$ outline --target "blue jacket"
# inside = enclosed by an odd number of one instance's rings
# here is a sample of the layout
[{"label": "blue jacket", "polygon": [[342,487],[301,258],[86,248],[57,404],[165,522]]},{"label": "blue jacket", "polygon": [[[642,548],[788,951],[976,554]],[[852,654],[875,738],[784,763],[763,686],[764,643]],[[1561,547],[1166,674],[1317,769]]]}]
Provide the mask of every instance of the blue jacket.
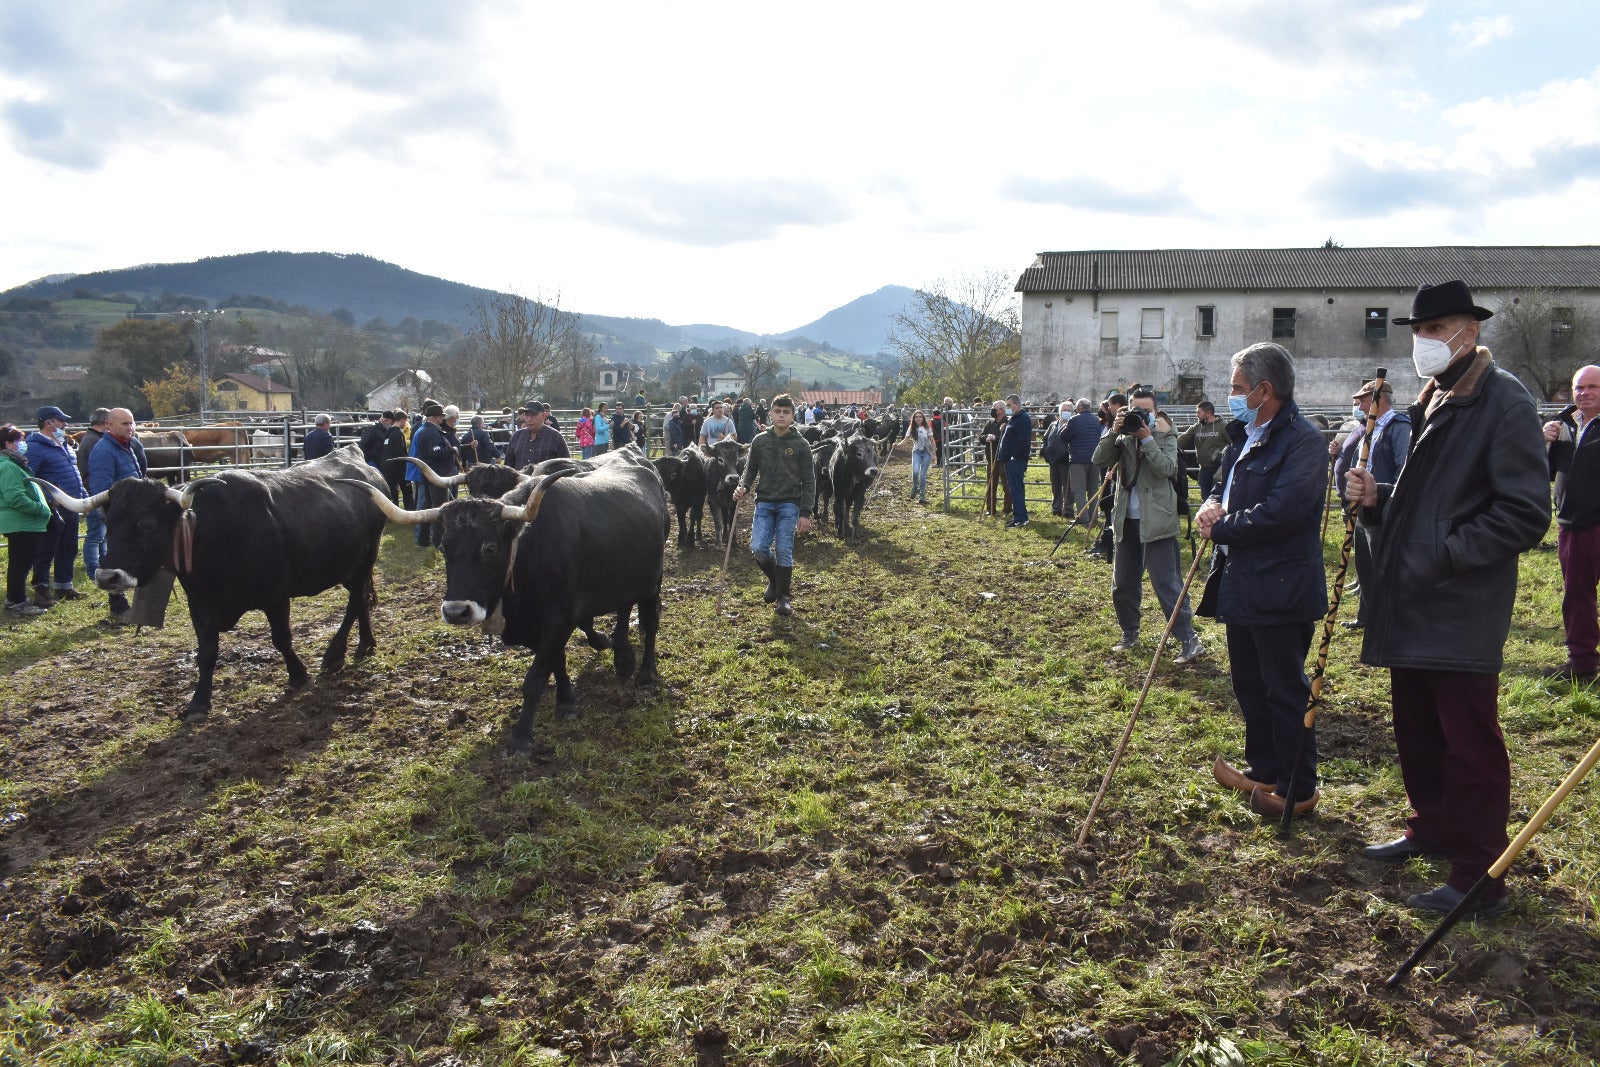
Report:
[{"label": "blue jacket", "polygon": [[1032,421],[1025,407],[1020,409],[1008,418],[1000,439],[996,458],[1000,461],[1027,460],[1032,453]]},{"label": "blue jacket", "polygon": [[1388,423],[1377,435],[1376,442],[1370,452],[1368,468],[1379,483],[1392,484],[1397,480],[1409,452],[1411,436],[1411,422],[1407,412],[1396,410]]},{"label": "blue jacket", "polygon": [[[457,473],[457,451],[452,436],[432,422],[425,421],[413,435],[412,454],[423,461],[439,475],[448,477]],[[414,480],[421,481],[421,475],[413,468]]]},{"label": "blue jacket", "polygon": [[305,435],[303,443],[303,458],[308,461],[320,458],[329,454],[334,450],[334,439],[330,431],[317,426]]},{"label": "blue jacket", "polygon": [[108,433],[95,444],[89,460],[89,494],[94,495],[109,489],[114,482],[127,478],[144,477],[149,465],[143,447],[136,437],[131,439],[128,446],[124,446]]},{"label": "blue jacket", "polygon": [[66,444],[57,444],[54,439],[35,430],[26,437],[28,462],[33,475],[54,485],[68,496],[81,499],[87,497],[71,446]]},{"label": "blue jacket", "polygon": [[1224,454],[1210,499],[1220,502],[1228,485],[1228,513],[1211,528],[1211,540],[1226,548],[1226,559],[1220,549],[1213,558],[1212,572],[1221,571],[1217,592],[1216,619],[1231,625],[1260,626],[1313,622],[1325,616],[1328,606],[1320,521],[1328,482],[1328,451],[1320,431],[1289,400],[1272,419],[1258,445],[1240,459],[1246,440],[1246,423],[1236,420],[1226,427],[1231,443]]},{"label": "blue jacket", "polygon": [[1074,415],[1067,423],[1064,431],[1067,436],[1070,463],[1083,464],[1092,463],[1092,456],[1098,443],[1104,428],[1095,414],[1091,412],[1083,412]]}]

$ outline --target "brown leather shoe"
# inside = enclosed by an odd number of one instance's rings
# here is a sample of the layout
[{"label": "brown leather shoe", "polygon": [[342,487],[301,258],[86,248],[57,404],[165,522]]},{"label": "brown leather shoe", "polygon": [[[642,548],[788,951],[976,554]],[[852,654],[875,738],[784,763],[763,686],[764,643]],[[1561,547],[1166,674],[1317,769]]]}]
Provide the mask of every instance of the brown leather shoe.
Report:
[{"label": "brown leather shoe", "polygon": [[56,605],[56,600],[52,594],[49,586],[36,584],[33,588],[33,602],[40,608],[48,609]]},{"label": "brown leather shoe", "polygon": [[1248,796],[1258,788],[1270,791],[1275,788],[1275,783],[1258,781],[1250,778],[1218,756],[1213,765],[1213,774],[1218,784]]},{"label": "brown leather shoe", "polygon": [[[1264,787],[1257,787],[1251,794],[1250,804],[1252,811],[1260,815],[1281,819],[1285,809],[1284,800],[1276,794],[1275,790]],[[1317,790],[1308,798],[1295,804],[1294,809],[1296,815],[1307,814],[1315,808],[1320,798],[1320,790]]]}]

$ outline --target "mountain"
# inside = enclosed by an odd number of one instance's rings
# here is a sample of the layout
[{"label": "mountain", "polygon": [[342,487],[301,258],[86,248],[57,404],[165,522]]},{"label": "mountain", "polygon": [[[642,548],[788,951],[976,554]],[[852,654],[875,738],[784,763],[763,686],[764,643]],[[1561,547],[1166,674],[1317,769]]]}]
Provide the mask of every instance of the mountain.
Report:
[{"label": "mountain", "polygon": [[[12,299],[63,300],[78,294],[124,294],[153,301],[166,294],[199,298],[214,304],[235,297],[262,297],[322,313],[345,309],[360,323],[379,318],[392,325],[408,317],[441,322],[465,330],[470,324],[474,307],[501,294],[494,291],[429,276],[361,254],[257,252],[172,264],[154,264],[75,275],[52,275],[0,294],[0,305]],[[713,352],[798,339],[848,353],[872,355],[883,349],[893,315],[906,305],[914,291],[900,286],[888,286],[832,311],[806,325],[781,334],[762,334],[716,324],[670,325],[659,320],[581,313],[584,329],[598,342],[601,354],[618,361],[640,363],[654,361],[661,354],[697,347]]]},{"label": "mountain", "polygon": [[872,293],[858,298],[799,328],[774,336],[775,341],[801,337],[812,341],[824,342],[839,350],[864,354],[874,354],[887,348],[894,317],[914,301],[916,291],[903,286],[887,285]]}]

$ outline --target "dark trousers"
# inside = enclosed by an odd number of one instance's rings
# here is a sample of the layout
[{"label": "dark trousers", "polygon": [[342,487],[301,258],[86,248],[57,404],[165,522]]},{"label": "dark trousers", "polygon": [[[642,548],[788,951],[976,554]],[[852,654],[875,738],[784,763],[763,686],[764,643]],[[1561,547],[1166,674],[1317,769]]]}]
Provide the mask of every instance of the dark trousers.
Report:
[{"label": "dark trousers", "polygon": [[1368,604],[1372,601],[1374,594],[1366,583],[1373,566],[1368,530],[1358,523],[1354,536],[1354,548],[1353,553],[1357,580],[1360,585],[1361,594],[1358,600],[1356,620],[1359,625],[1366,626]]},{"label": "dark trousers", "polygon": [[1009,492],[1008,508],[1012,510],[1013,520],[1019,523],[1027,521],[1029,517],[1027,510],[1025,496],[1025,474],[1029,464],[1028,458],[1006,460],[1004,467],[1004,476]]},{"label": "dark trousers", "polygon": [[[1448,858],[1452,868],[1447,884],[1464,892],[1469,890],[1506,848],[1510,800],[1510,771],[1508,754],[1498,721],[1498,674],[1395,668],[1391,669],[1393,726],[1401,771],[1413,812],[1407,823],[1407,835],[1422,850]],[[1488,900],[1504,895],[1503,879],[1488,892]]]},{"label": "dark trousers", "polygon": [[1597,616],[1596,588],[1600,581],[1600,525],[1579,529],[1561,526],[1558,536],[1558,552],[1564,583],[1562,609],[1567,651],[1567,665],[1576,671],[1595,672],[1600,666],[1600,620]]},{"label": "dark trousers", "polygon": [[1197,471],[1196,477],[1202,503],[1209,498],[1215,483],[1214,480],[1217,466],[1213,464],[1211,468],[1200,467]]},{"label": "dark trousers", "polygon": [[[1272,781],[1279,796],[1287,794],[1302,740],[1303,726],[1311,685],[1303,667],[1315,629],[1315,622],[1266,626],[1226,626],[1232,686],[1245,723],[1245,755],[1251,777],[1259,781]],[[1294,802],[1311,797],[1316,785],[1317,755],[1314,731],[1301,767]]]},{"label": "dark trousers", "polygon": [[[416,483],[419,511],[441,506],[451,497],[451,488],[437,487],[425,481]],[[419,547],[442,546],[442,522],[420,524],[416,529],[416,543]]]},{"label": "dark trousers", "polygon": [[404,480],[403,474],[391,474],[387,471],[383,471],[389,497],[391,501],[397,505],[402,505],[411,510],[408,497],[403,488],[406,484]]},{"label": "dark trousers", "polygon": [[66,511],[61,522],[42,534],[33,558],[33,581],[36,586],[52,584],[52,564],[53,568],[53,583],[56,588],[66,588],[72,584],[74,567],[78,551],[79,517],[76,513]]},{"label": "dark trousers", "polygon": [[37,532],[14,532],[6,535],[8,540],[8,558],[6,576],[6,603],[18,604],[28,600],[28,576],[44,533]]},{"label": "dark trousers", "polygon": [[1069,463],[1064,460],[1049,463],[1049,467],[1052,496],[1052,514],[1059,516],[1067,516],[1071,503],[1071,494],[1069,476]]}]

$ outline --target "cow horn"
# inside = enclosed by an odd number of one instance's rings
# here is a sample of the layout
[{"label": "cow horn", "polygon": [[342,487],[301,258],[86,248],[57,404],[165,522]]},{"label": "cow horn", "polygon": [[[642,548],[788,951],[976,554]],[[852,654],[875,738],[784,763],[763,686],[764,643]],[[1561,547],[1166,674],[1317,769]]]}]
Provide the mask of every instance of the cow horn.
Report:
[{"label": "cow horn", "polygon": [[79,514],[85,514],[104,505],[109,496],[109,489],[88,498],[73,498],[66,495],[56,486],[39,478],[30,477],[27,479],[40,487],[58,506]]},{"label": "cow horn", "polygon": [[215,476],[206,475],[184,484],[179,492],[178,503],[186,510],[191,509],[198,486]]},{"label": "cow horn", "polygon": [[337,479],[341,482],[359,487],[369,492],[375,503],[388,520],[399,525],[414,526],[438,521],[442,508],[435,508],[418,511],[408,511],[395,505],[389,497],[369,483],[352,479]]},{"label": "cow horn", "polygon": [[459,474],[448,477],[439,476],[433,469],[420,459],[408,456],[403,458],[407,462],[415,465],[432,485],[442,488],[448,488],[460,485],[466,481],[466,474]]},{"label": "cow horn", "polygon": [[543,498],[549,486],[558,479],[577,473],[577,469],[563,469],[544,475],[532,491],[524,508],[508,506],[503,507],[503,515],[507,520],[520,521],[530,523],[534,521],[542,504]]}]

